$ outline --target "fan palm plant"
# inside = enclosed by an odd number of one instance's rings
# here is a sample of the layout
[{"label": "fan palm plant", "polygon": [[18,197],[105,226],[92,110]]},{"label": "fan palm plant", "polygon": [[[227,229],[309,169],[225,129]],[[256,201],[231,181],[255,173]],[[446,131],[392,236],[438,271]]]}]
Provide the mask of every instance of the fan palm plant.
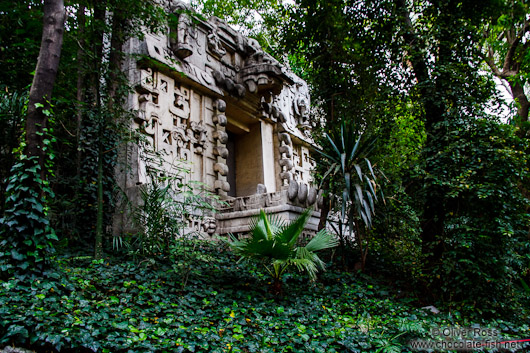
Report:
[{"label": "fan palm plant", "polygon": [[334,247],[339,243],[333,236],[324,230],[319,231],[305,246],[298,245],[298,240],[303,231],[305,226],[311,215],[311,209],[308,209],[295,220],[288,225],[278,217],[270,217],[261,209],[259,217],[254,220],[249,237],[239,240],[232,236],[230,245],[234,252],[244,258],[262,261],[266,269],[273,278],[272,289],[275,294],[281,293],[281,278],[283,274],[289,267],[294,266],[300,270],[307,272],[313,281],[319,268],[325,270],[325,263],[317,256],[316,251]]}]

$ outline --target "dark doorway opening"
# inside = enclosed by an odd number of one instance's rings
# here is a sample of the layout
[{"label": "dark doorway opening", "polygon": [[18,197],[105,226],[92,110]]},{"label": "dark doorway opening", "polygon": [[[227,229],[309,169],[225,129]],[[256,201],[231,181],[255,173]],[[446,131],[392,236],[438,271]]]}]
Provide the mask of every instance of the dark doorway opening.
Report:
[{"label": "dark doorway opening", "polygon": [[236,139],[236,135],[229,131],[227,131],[228,137],[228,141],[226,145],[228,152],[227,162],[228,170],[227,180],[230,185],[230,191],[228,192],[228,196],[236,197],[237,193],[236,186],[236,145],[235,141]]}]

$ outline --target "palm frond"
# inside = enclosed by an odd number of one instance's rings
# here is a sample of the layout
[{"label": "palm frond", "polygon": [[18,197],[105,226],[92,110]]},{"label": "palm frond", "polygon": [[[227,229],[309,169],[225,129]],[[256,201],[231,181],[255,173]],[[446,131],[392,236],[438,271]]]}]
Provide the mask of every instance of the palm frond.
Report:
[{"label": "palm frond", "polygon": [[351,174],[349,173],[345,173],[344,176],[346,188],[349,194],[351,191]]},{"label": "palm frond", "polygon": [[316,279],[316,275],[318,271],[318,268],[325,269],[325,263],[320,259],[316,253],[308,251],[305,247],[301,247],[296,249],[296,257],[289,260],[291,264],[296,266],[299,271],[306,271],[309,275],[312,280]]},{"label": "palm frond", "polygon": [[272,234],[276,234],[280,231],[285,227],[287,223],[284,218],[283,218],[278,214],[266,214],[272,231]]},{"label": "palm frond", "polygon": [[370,192],[366,191],[365,192],[366,196],[370,205],[371,212],[374,213],[375,213],[375,206],[373,198]]},{"label": "palm frond", "polygon": [[339,242],[324,230],[319,232],[305,247],[296,247],[296,243],[312,214],[312,209],[307,209],[295,220],[288,225],[280,217],[271,217],[262,210],[254,223],[249,237],[241,240],[231,235],[229,244],[235,253],[243,257],[264,261],[269,264],[268,270],[277,282],[284,271],[290,266],[295,266],[301,271],[307,272],[311,278],[315,279],[318,269],[324,269],[325,265],[315,252],[324,249],[336,246]]},{"label": "palm frond", "polygon": [[376,200],[377,200],[377,196],[376,192],[372,183],[376,184],[375,183],[374,181],[369,179],[369,178],[365,176],[365,180],[372,195],[375,199]]},{"label": "palm frond", "polygon": [[331,234],[325,229],[322,229],[310,240],[308,244],[306,244],[304,248],[309,252],[313,252],[325,249],[334,247],[338,245],[338,239]]},{"label": "palm frond", "polygon": [[312,213],[312,209],[310,208],[304,211],[299,217],[288,225],[284,226],[281,230],[281,233],[278,234],[278,240],[284,243],[288,244],[293,248],[299,237],[302,233]]},{"label": "palm frond", "polygon": [[369,169],[373,178],[376,179],[375,174],[370,161],[368,158],[364,158]]},{"label": "palm frond", "polygon": [[319,187],[322,187],[323,184],[325,179],[332,173],[335,169],[336,164],[334,162],[328,170],[327,170],[323,176]]},{"label": "palm frond", "polygon": [[270,226],[267,221],[267,216],[262,210],[258,219],[255,225],[252,229],[252,231],[251,238],[256,241],[263,240],[269,240],[272,238],[272,234],[270,231]]}]

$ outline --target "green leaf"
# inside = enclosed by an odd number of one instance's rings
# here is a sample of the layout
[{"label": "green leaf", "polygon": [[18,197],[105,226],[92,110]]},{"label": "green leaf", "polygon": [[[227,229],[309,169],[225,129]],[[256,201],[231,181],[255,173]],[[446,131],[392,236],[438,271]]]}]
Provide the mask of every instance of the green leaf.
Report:
[{"label": "green leaf", "polygon": [[360,181],[363,181],[363,175],[360,165],[356,164],[354,164],[354,167],[357,172],[358,178],[359,176]]},{"label": "green leaf", "polygon": [[23,261],[26,257],[22,254],[17,251],[16,249],[12,249],[11,252],[11,257],[15,260],[19,261]]}]

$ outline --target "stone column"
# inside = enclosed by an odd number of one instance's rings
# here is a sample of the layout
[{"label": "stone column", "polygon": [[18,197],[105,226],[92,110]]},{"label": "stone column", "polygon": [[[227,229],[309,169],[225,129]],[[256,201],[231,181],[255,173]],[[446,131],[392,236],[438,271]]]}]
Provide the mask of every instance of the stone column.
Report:
[{"label": "stone column", "polygon": [[228,154],[228,149],[225,147],[228,140],[228,136],[226,130],[227,119],[224,113],[226,110],[226,104],[224,100],[219,99],[214,102],[214,114],[213,121],[215,125],[215,130],[213,134],[213,137],[215,141],[214,153],[217,157],[217,161],[214,165],[214,170],[217,174],[217,178],[214,183],[214,188],[219,196],[227,196],[227,194],[230,190],[230,186],[227,180],[228,168],[226,161]]},{"label": "stone column", "polygon": [[276,188],[275,175],[276,177],[275,169],[274,146],[273,144],[274,142],[273,134],[274,126],[262,120],[261,125],[261,134],[262,154],[263,176],[263,182],[266,188],[267,192],[275,192]]}]

